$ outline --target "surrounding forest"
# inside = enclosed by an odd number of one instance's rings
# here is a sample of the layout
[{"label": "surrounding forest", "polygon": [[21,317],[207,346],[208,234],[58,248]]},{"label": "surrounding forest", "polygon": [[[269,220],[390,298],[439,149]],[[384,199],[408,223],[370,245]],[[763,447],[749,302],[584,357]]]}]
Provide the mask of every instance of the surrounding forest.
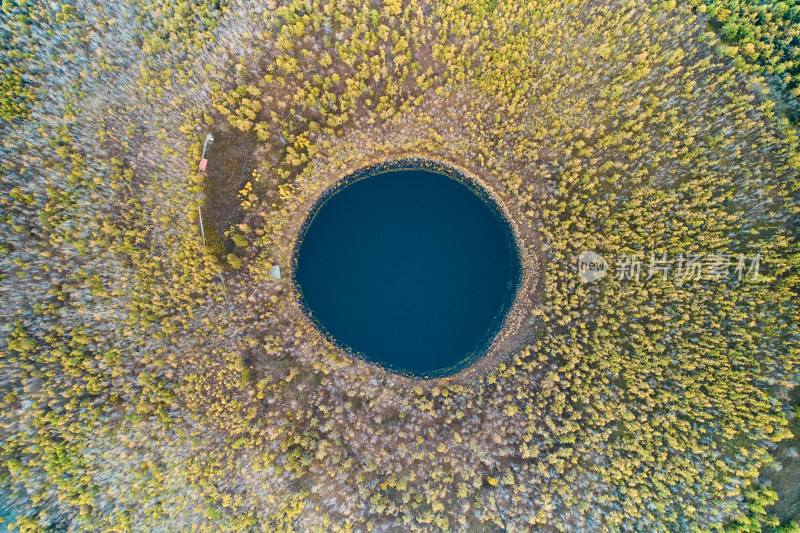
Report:
[{"label": "surrounding forest", "polygon": [[[800,393],[800,249],[800,3],[795,0],[447,0],[440,2],[345,0],[107,0],[3,0],[0,9],[0,512],[8,527],[26,531],[465,531],[800,531]],[[415,155],[445,161],[475,176],[507,211],[523,240],[531,296],[513,310],[516,332],[500,350],[465,372],[431,381],[401,377],[339,351],[301,314],[290,279],[270,276],[274,264],[288,271],[298,230],[315,199],[350,171],[384,160]],[[759,276],[726,276],[710,268],[686,279],[659,275],[633,280],[613,272],[587,284],[578,278],[578,256],[587,249],[611,257],[679,257],[761,257]],[[208,133],[207,170],[197,170]]]}]

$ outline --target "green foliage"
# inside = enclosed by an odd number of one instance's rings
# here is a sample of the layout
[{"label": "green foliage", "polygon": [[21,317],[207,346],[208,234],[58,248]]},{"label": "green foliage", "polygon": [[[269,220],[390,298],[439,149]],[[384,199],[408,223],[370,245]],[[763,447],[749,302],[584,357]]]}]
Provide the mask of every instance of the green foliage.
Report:
[{"label": "green foliage", "polygon": [[204,0],[200,2],[192,2],[164,0],[134,0],[130,2],[139,8],[139,12],[137,29],[142,40],[141,48],[145,55],[144,65],[138,84],[149,98],[160,97],[164,91],[173,87],[173,79],[177,78],[186,84],[193,70],[192,51],[212,43],[214,39],[214,32],[222,15],[226,12],[228,2],[224,0]]},{"label": "green foliage", "polygon": [[778,518],[768,512],[767,508],[779,499],[774,490],[768,487],[757,487],[745,492],[746,510],[729,524],[725,526],[725,533],[767,532],[774,533],[800,533],[800,527],[793,521],[782,527]]},{"label": "green foliage", "polygon": [[701,11],[707,14],[724,39],[735,46],[725,51],[733,57],[741,58],[743,67],[773,75],[785,85],[790,95],[795,98],[800,97],[800,63],[797,58],[797,35],[800,30],[800,4],[794,0],[762,2],[751,0],[694,0],[693,4]]},{"label": "green foliage", "polygon": [[234,242],[236,246],[240,247],[244,247],[248,245],[248,242],[246,238],[242,235],[238,233],[233,233],[231,236],[232,241]]},{"label": "green foliage", "polygon": [[226,260],[230,268],[236,270],[241,268],[243,263],[241,258],[235,254],[229,254],[226,256]]},{"label": "green foliage", "polygon": [[0,76],[0,118],[10,122],[18,118],[28,116],[28,105],[35,100],[35,95],[31,90],[23,85],[22,78],[19,74],[14,73]]}]

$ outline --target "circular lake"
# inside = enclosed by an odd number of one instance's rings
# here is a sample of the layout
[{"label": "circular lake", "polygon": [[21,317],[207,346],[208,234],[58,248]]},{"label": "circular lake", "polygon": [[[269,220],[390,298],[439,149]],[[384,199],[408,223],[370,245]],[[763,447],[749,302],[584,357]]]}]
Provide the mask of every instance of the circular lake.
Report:
[{"label": "circular lake", "polygon": [[305,311],[338,347],[396,372],[417,377],[435,377],[455,373],[484,355],[501,326],[512,303],[521,277],[521,268],[512,230],[494,203],[471,181],[445,168],[423,166],[411,169],[393,169],[382,166],[351,175],[316,203],[301,231],[295,251],[293,279]]}]

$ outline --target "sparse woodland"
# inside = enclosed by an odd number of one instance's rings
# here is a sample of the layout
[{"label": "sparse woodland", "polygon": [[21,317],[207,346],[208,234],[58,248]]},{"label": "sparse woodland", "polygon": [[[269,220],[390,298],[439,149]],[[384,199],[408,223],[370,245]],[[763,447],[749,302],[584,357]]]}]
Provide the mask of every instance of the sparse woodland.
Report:
[{"label": "sparse woodland", "polygon": [[[765,508],[779,495],[762,479],[776,445],[792,437],[790,422],[800,413],[787,399],[800,371],[800,141],[798,134],[800,4],[667,0],[371,2],[367,1],[130,0],[90,1],[3,0],[0,10],[0,495],[20,531],[761,531],[798,531]],[[541,297],[519,317],[525,343],[471,373],[432,380],[410,380],[339,352],[299,313],[289,278],[270,279],[272,264],[288,269],[294,237],[313,200],[350,169],[400,154],[419,154],[450,161],[480,176],[515,219],[537,235]],[[761,254],[759,279],[620,280],[613,272],[594,285],[579,281],[577,258],[586,249],[605,255]],[[208,171],[197,171],[204,138],[211,131]]]}]

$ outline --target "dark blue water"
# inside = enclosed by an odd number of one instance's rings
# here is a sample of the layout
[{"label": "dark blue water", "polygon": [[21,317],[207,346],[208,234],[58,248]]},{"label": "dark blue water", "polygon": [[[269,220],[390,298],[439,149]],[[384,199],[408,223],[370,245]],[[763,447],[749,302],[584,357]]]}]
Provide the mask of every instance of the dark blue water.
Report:
[{"label": "dark blue water", "polygon": [[307,312],[340,347],[390,369],[422,378],[456,372],[483,354],[499,328],[513,299],[520,274],[520,266],[510,229],[496,209],[462,182],[436,172],[421,170],[393,170],[359,179],[328,196],[307,224],[295,256],[296,264],[294,279]]}]

